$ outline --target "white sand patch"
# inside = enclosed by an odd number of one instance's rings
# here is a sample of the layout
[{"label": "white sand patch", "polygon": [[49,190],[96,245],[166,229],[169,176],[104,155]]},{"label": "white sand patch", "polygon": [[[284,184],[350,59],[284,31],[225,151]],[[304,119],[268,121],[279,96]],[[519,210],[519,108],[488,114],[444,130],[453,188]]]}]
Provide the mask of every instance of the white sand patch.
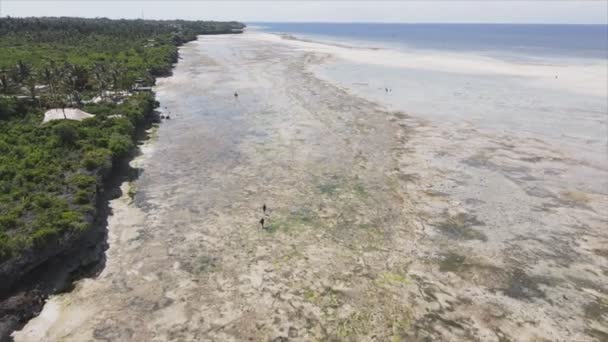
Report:
[{"label": "white sand patch", "polygon": [[49,327],[53,325],[58,319],[60,310],[60,306],[55,297],[47,301],[42,311],[39,316],[32,319],[24,329],[22,333],[26,334],[32,341],[36,340],[41,341]]},{"label": "white sand patch", "polygon": [[65,311],[64,307],[70,304],[69,298],[62,296],[57,296],[49,299],[45,305],[43,310],[40,315],[31,320],[26,327],[17,336],[25,336],[25,341],[52,341],[47,337],[51,334],[62,334],[69,331],[76,330],[85,321],[91,317],[94,311],[85,307],[77,306],[72,307],[73,310]]},{"label": "white sand patch", "polygon": [[81,121],[85,119],[94,117],[94,115],[83,111],[79,109],[75,108],[63,108],[65,109],[55,108],[57,109],[52,109],[45,112],[43,122],[44,123],[54,120],[62,120],[66,119],[71,120]]}]

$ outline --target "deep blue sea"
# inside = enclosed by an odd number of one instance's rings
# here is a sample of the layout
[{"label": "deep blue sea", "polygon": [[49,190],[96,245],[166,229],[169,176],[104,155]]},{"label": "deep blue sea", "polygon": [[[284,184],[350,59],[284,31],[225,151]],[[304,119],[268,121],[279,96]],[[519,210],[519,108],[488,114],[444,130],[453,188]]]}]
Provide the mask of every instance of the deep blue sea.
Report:
[{"label": "deep blue sea", "polygon": [[315,38],[320,40],[368,43],[372,46],[388,46],[407,49],[420,49],[443,50],[462,52],[479,52],[484,54],[505,56],[514,55],[547,57],[552,56],[559,57],[596,58],[608,59],[608,25],[560,25],[538,24],[399,24],[337,23],[250,23],[255,27],[266,32],[291,34],[303,38]]}]

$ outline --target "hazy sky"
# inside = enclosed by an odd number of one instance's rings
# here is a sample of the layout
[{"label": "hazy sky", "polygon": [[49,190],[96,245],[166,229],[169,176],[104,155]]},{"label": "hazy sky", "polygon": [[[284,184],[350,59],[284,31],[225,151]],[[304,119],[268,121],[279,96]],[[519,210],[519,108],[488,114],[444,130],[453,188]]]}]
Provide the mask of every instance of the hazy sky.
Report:
[{"label": "hazy sky", "polygon": [[175,19],[239,20],[244,22],[267,21],[311,21],[334,22],[421,22],[536,23],[585,23],[608,24],[608,0],[574,1],[563,0],[523,1],[514,0],[498,1],[489,0],[463,1],[454,0],[440,1],[298,1],[291,0],[275,1],[162,1],[121,1],[117,0],[95,1],[84,0],[60,1],[1,0],[2,16],[70,16],[128,18],[138,18],[142,16],[155,19]]}]

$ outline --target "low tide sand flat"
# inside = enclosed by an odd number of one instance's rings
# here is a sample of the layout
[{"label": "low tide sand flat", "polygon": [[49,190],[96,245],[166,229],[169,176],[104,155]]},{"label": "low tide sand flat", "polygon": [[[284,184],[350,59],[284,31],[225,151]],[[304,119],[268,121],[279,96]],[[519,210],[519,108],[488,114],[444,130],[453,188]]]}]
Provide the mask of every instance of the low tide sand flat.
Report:
[{"label": "low tide sand flat", "polygon": [[[181,48],[181,59],[172,76],[158,81],[158,101],[179,117],[161,126],[157,137],[144,146],[142,156],[133,162],[144,170],[136,185],[138,190],[133,201],[126,195],[112,202],[106,267],[98,278],[81,280],[72,292],[52,297],[39,317],[14,334],[16,341],[49,341],[130,340],[136,341],[349,340],[480,340],[484,341],[603,340],[608,336],[608,260],[607,256],[608,166],[604,158],[587,159],[540,138],[513,135],[501,129],[481,129],[465,119],[457,123],[410,115],[393,103],[359,93],[356,85],[334,81],[321,68],[337,66],[343,60],[385,51],[356,50],[285,39],[265,34],[250,33],[239,36],[206,36]],[[269,207],[263,230],[259,223],[263,203]],[[411,68],[419,61],[398,60]]]}]

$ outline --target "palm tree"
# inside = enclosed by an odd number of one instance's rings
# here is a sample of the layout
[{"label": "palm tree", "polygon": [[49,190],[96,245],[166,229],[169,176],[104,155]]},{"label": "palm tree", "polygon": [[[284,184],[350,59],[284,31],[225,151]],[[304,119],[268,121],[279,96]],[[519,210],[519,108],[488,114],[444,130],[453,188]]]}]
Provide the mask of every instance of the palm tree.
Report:
[{"label": "palm tree", "polygon": [[81,66],[76,65],[72,65],[70,70],[73,80],[74,89],[79,92],[83,92],[86,88],[89,82],[89,74],[87,69]]},{"label": "palm tree", "polygon": [[49,88],[49,91],[51,95],[51,97],[53,97],[55,92],[55,73],[54,71],[55,67],[53,62],[51,62],[51,64],[44,66],[43,70],[42,71],[42,78],[45,83]]},{"label": "palm tree", "polygon": [[4,67],[3,66],[0,70],[0,85],[2,88],[2,92],[6,94],[8,93],[10,82],[7,69]]},{"label": "palm tree", "polygon": [[74,70],[74,66],[66,62],[63,67],[64,68],[59,69],[59,91],[60,95],[59,96],[60,102],[63,112],[65,119],[65,106],[73,106],[75,103],[79,105],[81,102],[79,93],[77,89],[78,80],[78,76]]},{"label": "palm tree", "polygon": [[30,75],[25,81],[25,83],[30,94],[32,101],[34,101],[36,97],[36,77],[35,79],[34,75]]},{"label": "palm tree", "polygon": [[102,99],[104,90],[107,88],[107,77],[106,68],[104,64],[100,63],[95,63],[95,65],[93,69],[93,77],[94,79],[99,92],[99,95]]},{"label": "palm tree", "polygon": [[15,74],[17,79],[17,83],[21,83],[29,77],[31,73],[31,68],[25,64],[22,60],[19,60],[15,68]]},{"label": "palm tree", "polygon": [[88,81],[88,76],[86,70],[82,67],[65,63],[63,70],[61,82],[64,93],[69,96],[70,101],[74,101],[79,107],[81,104],[81,98],[80,94],[85,88]]},{"label": "palm tree", "polygon": [[62,108],[64,119],[67,119],[65,112],[65,86],[64,78],[66,74],[62,68],[57,67],[52,60],[49,64],[44,66],[42,70],[42,78],[43,80],[49,88],[49,104],[53,107],[58,107]]}]

